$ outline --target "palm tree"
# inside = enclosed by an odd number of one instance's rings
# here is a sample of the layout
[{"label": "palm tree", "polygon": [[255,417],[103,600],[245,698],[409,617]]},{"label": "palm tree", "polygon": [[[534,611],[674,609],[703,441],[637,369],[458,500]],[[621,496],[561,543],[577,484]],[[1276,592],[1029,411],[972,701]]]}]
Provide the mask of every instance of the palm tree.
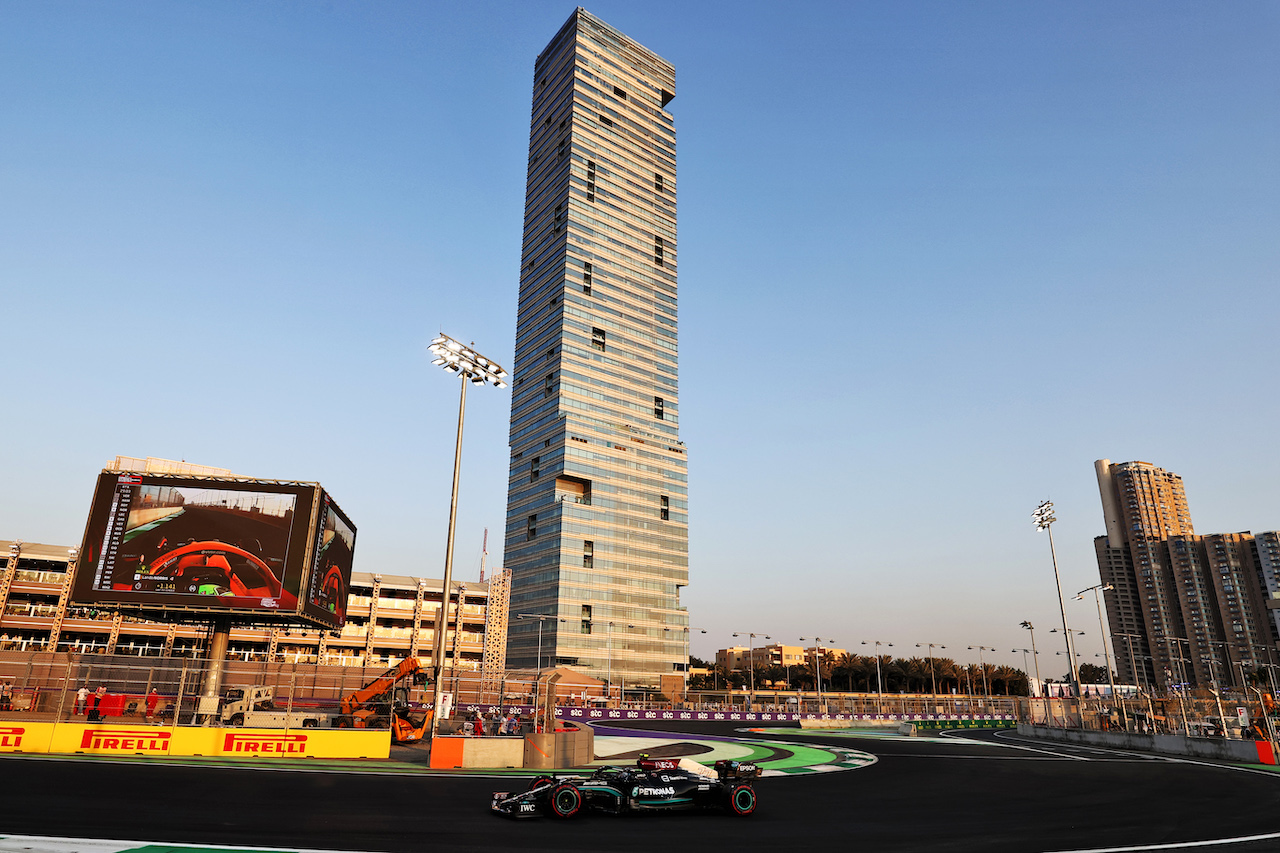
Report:
[{"label": "palm tree", "polygon": [[[928,661],[919,657],[912,657],[902,662],[902,667],[907,679],[907,689],[912,692],[923,692],[932,679]],[[922,688],[918,691],[911,691],[913,684],[918,681]]]},{"label": "palm tree", "polygon": [[949,692],[948,681],[955,681],[958,688],[959,678],[959,666],[953,659],[935,657],[933,660],[935,673],[939,684],[940,692],[945,693]]},{"label": "palm tree", "polygon": [[1024,672],[1011,666],[1001,665],[995,669],[993,676],[993,683],[1003,684],[1004,695],[1011,695],[1015,692],[1019,695],[1027,695],[1029,683]]}]

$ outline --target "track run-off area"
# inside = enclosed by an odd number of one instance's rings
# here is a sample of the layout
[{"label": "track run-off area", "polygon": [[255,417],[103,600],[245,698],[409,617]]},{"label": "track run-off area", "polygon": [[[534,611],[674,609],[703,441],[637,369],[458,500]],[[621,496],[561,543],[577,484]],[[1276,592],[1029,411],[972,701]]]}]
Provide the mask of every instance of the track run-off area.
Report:
[{"label": "track run-off area", "polygon": [[801,729],[778,725],[662,720],[598,725],[596,754],[609,763],[627,763],[640,753],[758,761],[766,773],[756,784],[760,807],[749,819],[715,812],[623,817],[588,813],[573,820],[509,821],[488,813],[492,790],[519,790],[525,781],[519,772],[424,772],[421,762],[405,752],[386,762],[135,760],[45,756],[0,756],[0,853],[104,853],[206,849],[342,850],[349,851],[646,850],[699,846],[759,850],[809,848],[870,851],[1038,851],[1046,853],[1158,850],[1280,851],[1280,774],[1271,769],[1030,740],[1011,730],[966,730],[907,737],[887,732]]}]

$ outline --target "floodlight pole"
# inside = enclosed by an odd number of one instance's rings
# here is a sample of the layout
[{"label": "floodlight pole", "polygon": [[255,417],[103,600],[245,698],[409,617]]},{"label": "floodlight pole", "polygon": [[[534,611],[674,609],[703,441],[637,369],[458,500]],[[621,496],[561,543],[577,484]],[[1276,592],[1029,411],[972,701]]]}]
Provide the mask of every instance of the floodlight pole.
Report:
[{"label": "floodlight pole", "polygon": [[1033,518],[1038,528],[1047,531],[1059,602],[1072,686],[1078,705],[1079,701],[1080,689],[1072,638],[1065,614],[1065,607],[1052,533],[1052,524],[1056,519],[1053,514],[1053,503],[1046,500],[1041,503],[1033,514]]},{"label": "floodlight pole", "polygon": [[433,668],[433,695],[431,737],[435,737],[439,725],[442,694],[441,686],[443,673],[445,637],[442,626],[446,626],[451,587],[452,566],[456,526],[457,505],[466,395],[468,377],[464,372],[461,377],[461,389],[454,462],[441,604],[435,624],[435,642]]},{"label": "floodlight pole", "polygon": [[442,694],[441,681],[443,673],[445,637],[452,583],[452,566],[455,537],[460,468],[467,384],[471,382],[482,385],[488,382],[499,388],[505,388],[506,371],[471,348],[441,333],[432,343],[430,349],[436,357],[433,363],[459,375],[461,386],[445,563],[441,602],[435,626],[432,721],[429,735],[434,738],[438,730]]}]

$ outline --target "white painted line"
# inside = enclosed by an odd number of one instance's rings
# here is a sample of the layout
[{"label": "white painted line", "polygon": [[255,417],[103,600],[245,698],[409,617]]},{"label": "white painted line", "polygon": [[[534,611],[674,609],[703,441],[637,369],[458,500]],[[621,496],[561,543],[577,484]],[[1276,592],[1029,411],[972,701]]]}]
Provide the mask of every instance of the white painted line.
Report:
[{"label": "white painted line", "polygon": [[1101,750],[1114,754],[1126,756],[1133,759],[1187,764],[1237,772],[1263,775],[1280,779],[1280,772],[1259,767],[1242,766],[1233,764],[1199,760],[1190,757],[1112,748],[1093,747],[1094,751]]},{"label": "white painted line", "polygon": [[1280,833],[1268,833],[1258,835],[1189,842],[1180,842],[1119,847],[1095,848],[1057,851],[1051,853],[1129,853],[1137,851],[1176,850],[1246,843],[1258,841],[1280,839]]},{"label": "white painted line", "polygon": [[210,850],[257,851],[264,853],[367,853],[364,851],[339,851],[304,848],[275,848],[238,845],[196,844],[182,844],[169,842],[42,836],[12,835],[0,835],[0,850],[4,853],[121,853],[143,847],[163,847],[199,851]]},{"label": "white painted line", "polygon": [[983,741],[960,737],[948,737],[947,740],[985,746],[995,746],[1044,754],[1067,760],[1084,761],[1091,761],[1092,759],[1049,750],[1017,745],[1005,742]]}]

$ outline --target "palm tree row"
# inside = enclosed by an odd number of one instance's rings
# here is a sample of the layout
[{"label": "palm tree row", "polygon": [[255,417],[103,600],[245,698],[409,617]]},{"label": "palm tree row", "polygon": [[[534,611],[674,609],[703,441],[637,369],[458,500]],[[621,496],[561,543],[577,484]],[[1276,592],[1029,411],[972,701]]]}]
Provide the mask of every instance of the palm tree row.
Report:
[{"label": "palm tree row", "polygon": [[[879,657],[879,679],[876,657],[848,654],[836,656],[828,652],[820,663],[823,691],[876,693],[880,687],[886,693],[932,693],[936,689],[938,694],[1009,695],[1029,695],[1029,679],[1023,671],[1007,665],[960,664],[949,658],[894,658],[886,654]],[[812,664],[784,666],[757,664],[754,669],[756,690],[816,690],[816,679]],[[711,676],[694,676],[690,684],[693,689],[740,688],[750,683],[751,675],[745,669],[726,672],[723,667],[716,666]]]}]

